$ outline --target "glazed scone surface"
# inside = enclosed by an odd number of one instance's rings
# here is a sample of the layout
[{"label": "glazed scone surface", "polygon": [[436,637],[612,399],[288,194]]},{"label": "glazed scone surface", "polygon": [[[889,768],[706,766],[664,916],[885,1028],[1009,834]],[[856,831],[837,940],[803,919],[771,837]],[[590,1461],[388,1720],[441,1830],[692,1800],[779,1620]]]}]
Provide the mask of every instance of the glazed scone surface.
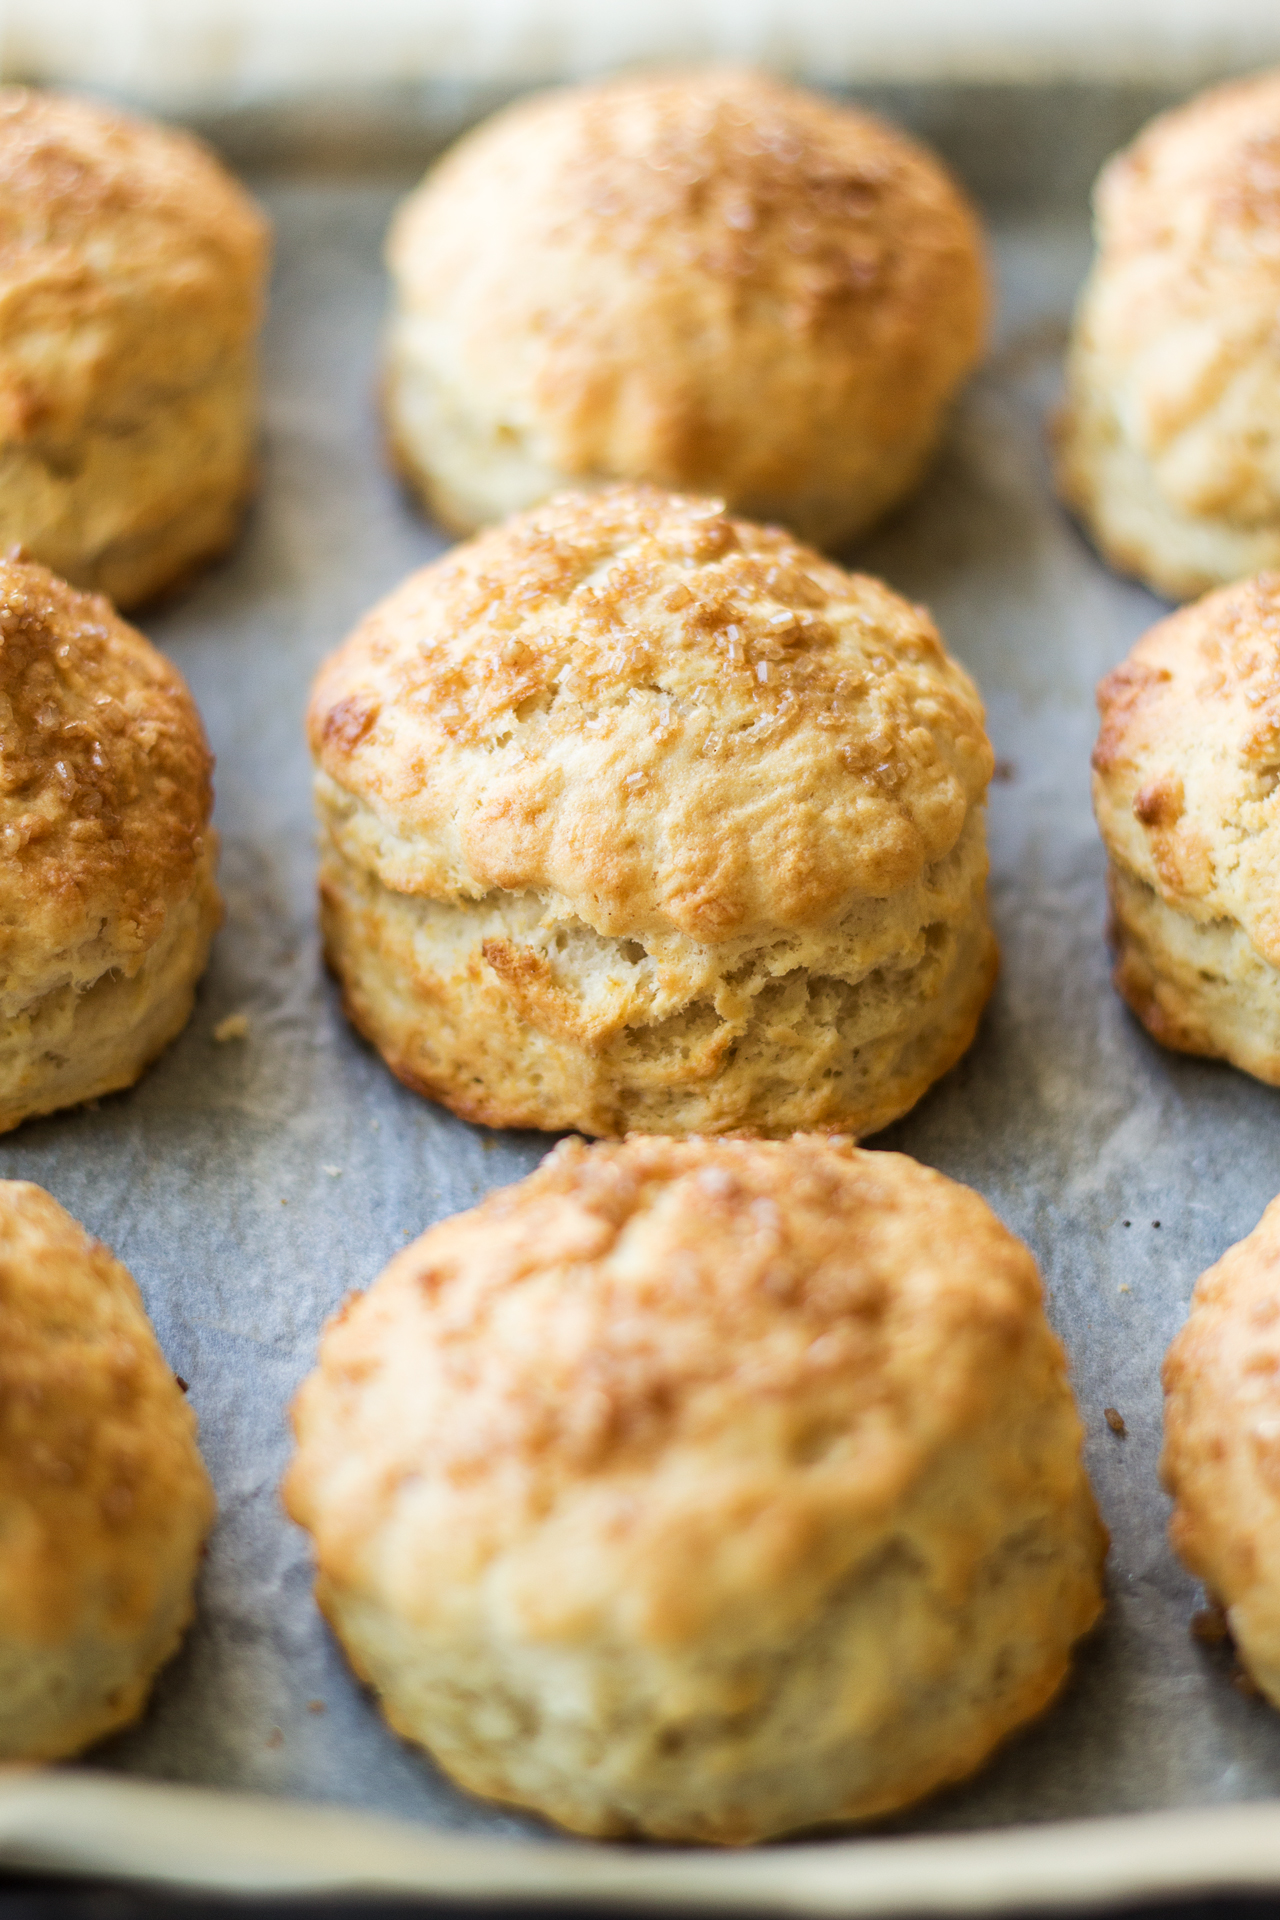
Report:
[{"label": "glazed scone surface", "polygon": [[173,583],[230,543],[253,475],[256,432],[256,337],[262,314],[268,245],[267,225],[254,204],[208,150],[191,137],[80,99],[12,87],[0,89],[0,549],[16,543],[78,585],[106,592],[121,605],[135,604]]},{"label": "glazed scone surface", "polygon": [[1252,1233],[1232,1248],[1197,1281],[1188,1319],[1170,1347],[1164,1366],[1165,1426],[1162,1478],[1175,1503],[1169,1534],[1181,1559],[1223,1606],[1241,1659],[1271,1702],[1280,1706],[1280,1201],[1273,1201]]},{"label": "glazed scone surface", "polygon": [[1110,887],[1117,987],[1156,1038],[1181,1050],[1225,1058],[1271,1084],[1280,1084],[1280,714],[1280,575],[1264,574],[1206,597],[1154,626],[1098,689],[1102,725],[1093,758],[1095,811],[1111,861]]},{"label": "glazed scone surface", "polygon": [[327,947],[353,1016],[403,1078],[475,1120],[606,1133],[831,1125],[862,1134],[903,1112],[968,1044],[994,975],[995,947],[986,921],[983,800],[992,762],[978,696],[924,614],[866,576],[851,575],[780,533],[728,518],[714,503],[621,487],[557,500],[477,539],[414,576],[372,612],[318,676],[309,714],[322,828],[322,901]]},{"label": "glazed scone surface", "polygon": [[38,565],[8,559],[0,570],[0,1131],[28,1117],[129,1085],[185,1023],[221,910],[214,879],[217,844],[210,822],[212,761],[192,698],[177,671],[100,597],[78,593]]},{"label": "glazed scone surface", "polygon": [[1057,1691],[1074,1641],[1098,1616],[1104,1537],[1080,1462],[1080,1428],[1032,1258],[974,1194],[904,1158],[805,1135],[787,1142],[632,1139],[619,1146],[563,1142],[532,1176],[426,1233],[332,1323],[294,1409],[299,1448],[285,1485],[288,1509],[314,1535],[320,1603],[393,1723],[476,1793],[533,1807],[576,1831],[739,1843],[819,1823],[881,1815],[966,1772]]},{"label": "glazed scone surface", "polygon": [[868,116],[757,74],[709,71],[627,78],[542,95],[510,107],[459,142],[403,206],[388,241],[396,304],[388,342],[385,412],[399,464],[445,524],[465,532],[569,487],[626,479],[724,496],[736,512],[783,522],[823,546],[851,537],[913,486],[937,439],[948,402],[981,353],[989,300],[977,218],[938,162],[904,135]]},{"label": "glazed scone surface", "polygon": [[19,1181],[0,1184],[0,1761],[61,1759],[133,1720],[142,1710],[155,1673],[174,1651],[192,1613],[194,1578],[215,1505],[195,1439],[195,1419],[161,1353],[130,1273],[38,1187]]},{"label": "glazed scone surface", "polygon": [[1080,303],[1068,371],[1068,400],[1059,433],[1059,483],[1110,560],[1173,598],[1185,598],[1280,563],[1280,352],[1274,320],[1280,293],[1280,73],[1270,73],[1218,88],[1159,118],[1100,177],[1095,197],[1098,257]]}]

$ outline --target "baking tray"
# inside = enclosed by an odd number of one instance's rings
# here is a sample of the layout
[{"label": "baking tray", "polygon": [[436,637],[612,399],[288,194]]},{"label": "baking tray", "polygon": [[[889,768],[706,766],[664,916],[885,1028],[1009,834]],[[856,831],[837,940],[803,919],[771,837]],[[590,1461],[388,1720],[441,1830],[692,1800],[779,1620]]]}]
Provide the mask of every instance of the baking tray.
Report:
[{"label": "baking tray", "polygon": [[[982,685],[1000,766],[991,797],[992,891],[1004,972],[976,1043],[959,1068],[876,1144],[903,1150],[975,1187],[1038,1255],[1088,1431],[1088,1462],[1113,1539],[1109,1608],[1060,1702],[975,1779],[873,1836],[726,1854],[587,1846],[465,1797],[387,1731],[323,1628],[310,1597],[306,1540],[284,1519],[275,1492],[289,1449],[285,1412],[327,1315],[413,1234],[537,1164],[546,1138],[472,1128],[403,1090],[348,1029],[320,965],[312,913],[313,849],[302,713],[312,671],[374,598],[444,547],[385,472],[373,404],[383,285],[379,244],[390,210],[427,158],[434,129],[403,110],[348,128],[227,121],[221,133],[277,221],[278,262],[267,346],[263,487],[238,551],[181,600],[142,622],[190,678],[215,748],[227,918],[190,1028],[134,1092],[25,1128],[0,1142],[0,1175],[38,1180],[132,1267],[172,1364],[188,1381],[221,1505],[191,1637],[161,1680],[143,1725],[95,1750],[88,1767],[0,1780],[0,1862],[242,1889],[370,1887],[821,1912],[1053,1906],[1195,1887],[1280,1885],[1280,1716],[1232,1686],[1229,1652],[1202,1649],[1187,1632],[1197,1594],[1170,1554],[1157,1478],[1160,1360],[1199,1272],[1252,1226],[1280,1184],[1279,1096],[1224,1067],[1161,1053],[1111,993],[1103,939],[1103,862],[1087,797],[1095,683],[1162,608],[1106,572],[1050,497],[1042,442],[1073,295],[1089,256],[1085,187],[1100,157],[1159,101],[1133,89],[933,88],[876,97],[936,140],[982,195],[994,237],[1002,300],[996,345],[919,497],[850,557],[932,607],[950,644]],[[244,1039],[215,1039],[230,1013],[248,1016]]]}]

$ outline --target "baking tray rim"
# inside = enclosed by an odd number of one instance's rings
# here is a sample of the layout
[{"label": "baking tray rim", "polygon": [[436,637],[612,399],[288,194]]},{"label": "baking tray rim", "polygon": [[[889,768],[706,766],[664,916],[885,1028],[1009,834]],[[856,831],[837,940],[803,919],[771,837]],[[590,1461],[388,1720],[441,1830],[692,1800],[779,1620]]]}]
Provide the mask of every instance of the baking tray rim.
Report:
[{"label": "baking tray rim", "polygon": [[[6,1874],[36,1872],[178,1890],[232,1895],[381,1894],[467,1901],[609,1905],[758,1913],[929,1914],[1087,1910],[1154,1899],[1280,1890],[1280,1799],[1046,1821],[961,1832],[826,1837],[734,1851],[578,1842],[460,1833],[329,1803],[143,1779],[82,1766],[44,1770],[0,1764],[0,1891]],[[261,179],[289,170],[239,153],[233,163]],[[216,141],[230,123],[218,114],[202,126]],[[399,172],[398,148],[386,169]]]},{"label": "baking tray rim", "polygon": [[1275,1800],[1110,1816],[941,1835],[918,1834],[807,1841],[737,1851],[573,1844],[458,1834],[320,1803],[136,1779],[82,1769],[46,1771],[11,1768],[0,1781],[0,1869],[108,1879],[190,1892],[292,1896],[307,1894],[415,1895],[460,1901],[595,1904],[763,1913],[952,1914],[1087,1909],[1175,1896],[1262,1892],[1280,1885],[1280,1821]]}]

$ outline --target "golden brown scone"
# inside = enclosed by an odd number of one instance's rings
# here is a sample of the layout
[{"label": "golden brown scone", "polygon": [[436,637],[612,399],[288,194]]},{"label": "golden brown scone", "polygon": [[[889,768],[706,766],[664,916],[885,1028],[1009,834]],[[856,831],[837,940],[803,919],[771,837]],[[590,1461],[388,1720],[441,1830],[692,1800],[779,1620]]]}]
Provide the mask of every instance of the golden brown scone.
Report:
[{"label": "golden brown scone", "polygon": [[914,487],[936,443],[949,401],[982,352],[989,300],[981,233],[970,205],[933,156],[883,122],[755,73],[704,71],[628,78],[548,93],[509,108],[460,141],[402,207],[388,241],[395,305],[387,347],[385,410],[395,458],[431,512],[462,533],[570,487],[627,479],[724,496],[736,512],[781,521],[822,546],[842,542],[867,526]]},{"label": "golden brown scone", "polygon": [[781,533],[727,518],[715,503],[620,487],[560,498],[481,537],[413,576],[371,613],[319,675],[309,713],[322,831],[322,914],[327,951],[352,1017],[402,1080],[474,1121],[595,1133],[773,1131],[818,1125],[865,1135],[905,1112],[968,1046],[994,977],[997,951],[986,918],[983,798],[993,762],[973,682],[946,654],[927,615],[867,576],[851,575]]},{"label": "golden brown scone", "polygon": [[173,1654],[193,1612],[193,1588],[202,1545],[214,1517],[214,1498],[195,1442],[196,1421],[162,1355],[131,1275],[42,1189],[24,1182],[0,1183],[0,1761],[57,1759],[73,1753],[138,1717],[158,1668]]},{"label": "golden brown scone", "polygon": [[1068,399],[1058,427],[1058,485],[1110,562],[1172,598],[1186,598],[1264,568],[1280,566],[1280,276],[1280,71],[1214,89],[1156,120],[1102,171],[1095,194],[1097,259],[1080,301],[1068,366]]},{"label": "golden brown scone", "polygon": [[1280,1085],[1280,643],[1280,574],[1266,574],[1207,596],[1153,627],[1097,689],[1102,725],[1093,757],[1095,812],[1110,859],[1109,886],[1116,987],[1156,1040],[1181,1051],[1223,1058],[1266,1082]]},{"label": "golden brown scone", "polygon": [[1270,1701],[1280,1706],[1280,1202],[1269,1205],[1258,1226],[1198,1279],[1187,1321],[1171,1345],[1164,1364],[1165,1442],[1161,1465],[1162,1480],[1175,1502],[1169,1535],[1180,1558],[1223,1607],[1241,1659]]},{"label": "golden brown scone", "polygon": [[28,1118],[128,1086],[186,1024],[221,909],[214,879],[218,841],[210,825],[212,762],[195,705],[179,673],[101,597],[78,593],[37,564],[0,560],[0,1132]]},{"label": "golden brown scone", "polygon": [[262,214],[211,153],[189,136],[76,98],[12,87],[0,89],[0,550],[16,543],[75,583],[132,606],[170,586],[231,543],[253,478],[257,421],[256,341],[263,305],[269,234]]},{"label": "golden brown scone", "polygon": [[618,1146],[563,1142],[533,1175],[426,1233],[332,1321],[293,1411],[299,1447],[284,1488],[289,1512],[314,1535],[318,1600],[397,1731],[423,1744],[470,1791],[533,1808],[577,1832],[730,1843],[887,1813],[970,1771],[1059,1689],[1074,1641],[1098,1618],[1106,1540],[1081,1463],[1081,1429],[1032,1258],[975,1194],[897,1154],[863,1152],[841,1139],[799,1135],[786,1142],[635,1137]]}]

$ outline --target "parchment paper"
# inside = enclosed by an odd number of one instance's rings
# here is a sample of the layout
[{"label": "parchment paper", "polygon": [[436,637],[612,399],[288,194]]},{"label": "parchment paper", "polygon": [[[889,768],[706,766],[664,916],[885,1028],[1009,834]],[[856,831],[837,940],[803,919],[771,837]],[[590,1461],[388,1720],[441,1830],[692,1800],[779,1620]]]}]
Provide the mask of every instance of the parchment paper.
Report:
[{"label": "parchment paper", "polygon": [[[350,1288],[368,1284],[407,1237],[536,1165],[549,1140],[470,1128],[402,1089],[347,1028],[318,960],[312,909],[312,826],[301,716],[311,672],[373,599],[443,547],[385,473],[372,403],[382,291],[379,238],[404,178],[269,177],[256,183],[279,226],[278,275],[268,342],[263,490],[236,555],[145,626],[190,678],[215,748],[228,917],[190,1029],[134,1091],[4,1137],[0,1174],[39,1180],[134,1270],[172,1365],[189,1381],[222,1511],[201,1582],[198,1622],[139,1728],[97,1749],[92,1765],[129,1774],[342,1803],[456,1830],[546,1836],[541,1826],[472,1802],[387,1731],[323,1628],[310,1597],[306,1544],[278,1507],[289,1395],[312,1363],[320,1326]],[[1050,497],[1041,442],[1072,297],[1089,253],[1084,206],[1013,183],[992,211],[1003,302],[996,353],[962,405],[944,454],[919,498],[851,558],[932,607],[951,646],[983,686],[1003,775],[990,797],[994,912],[1004,954],[1002,978],[976,1044],[959,1068],[877,1144],[906,1151],[977,1189],[1038,1255],[1089,1433],[1088,1461],[1113,1538],[1108,1614],[1059,1704],[973,1781],[899,1823],[919,1832],[1256,1798],[1280,1789],[1280,1716],[1230,1685],[1228,1654],[1204,1651],[1187,1634],[1196,1593],[1168,1550],[1156,1470],[1160,1431],[1159,1362],[1199,1272],[1249,1229],[1280,1185],[1280,1096],[1228,1068],[1160,1052],[1112,994],[1103,939],[1103,860],[1087,799],[1094,684],[1163,608],[1106,572]],[[248,1037],[217,1043],[217,1023],[243,1010]],[[1126,1438],[1107,1429],[1105,1406],[1123,1413]]]}]

